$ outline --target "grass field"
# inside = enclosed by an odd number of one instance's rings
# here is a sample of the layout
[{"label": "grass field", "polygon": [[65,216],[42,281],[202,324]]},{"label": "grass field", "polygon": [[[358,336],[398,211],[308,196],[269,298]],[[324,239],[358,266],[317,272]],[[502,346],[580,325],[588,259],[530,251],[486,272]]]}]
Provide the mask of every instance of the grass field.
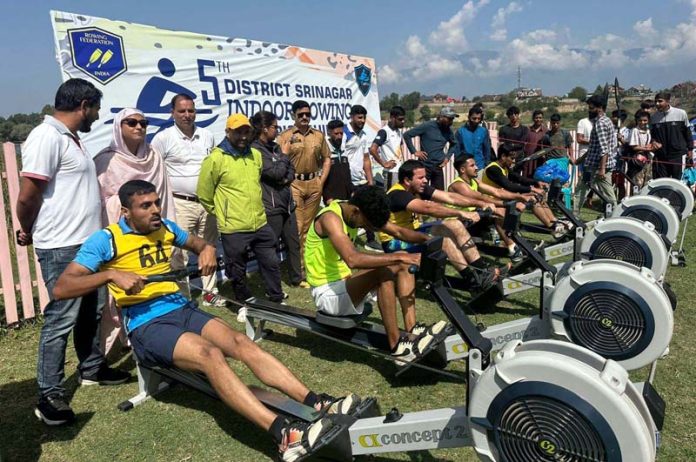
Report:
[{"label": "grass field", "polygon": [[[125,414],[117,410],[117,404],[137,393],[136,381],[121,386],[77,388],[75,351],[69,347],[66,369],[68,389],[72,395],[71,404],[78,416],[78,422],[71,427],[49,428],[38,422],[33,413],[36,397],[35,368],[40,324],[9,331],[0,337],[0,461],[261,461],[274,457],[275,448],[268,436],[225,408],[222,404],[181,386],[176,387]],[[349,391],[378,398],[384,412],[395,406],[403,412],[462,405],[466,395],[466,384],[433,377],[420,377],[397,380],[391,378],[395,368],[390,362],[301,332],[274,326],[275,335],[262,342],[263,347],[285,362],[312,390],[340,395]],[[667,402],[667,415],[658,461],[694,461],[696,457],[696,350],[692,342],[696,328],[694,306],[696,274],[696,260],[685,268],[670,267],[668,278],[679,298],[674,335],[669,356],[660,362],[655,386]],[[478,320],[488,325],[536,313],[538,291],[527,291],[501,303],[495,312],[477,316]],[[406,454],[391,454],[371,459],[379,461],[401,460],[420,461],[478,461],[471,449],[461,448]],[[443,318],[436,305],[425,293],[419,293],[418,311],[420,319],[431,322]],[[308,290],[288,288],[291,304],[302,307],[312,307]],[[236,322],[233,313],[225,309],[214,309],[214,313],[230,321],[237,328],[243,331],[243,325]],[[133,359],[127,354],[116,364],[135,373]],[[250,373],[236,363],[232,367],[249,383],[257,383]],[[696,242],[696,234],[691,230],[686,241],[687,255]],[[647,371],[639,371],[633,376],[637,380],[647,377]],[[464,363],[449,367],[464,371]]]}]

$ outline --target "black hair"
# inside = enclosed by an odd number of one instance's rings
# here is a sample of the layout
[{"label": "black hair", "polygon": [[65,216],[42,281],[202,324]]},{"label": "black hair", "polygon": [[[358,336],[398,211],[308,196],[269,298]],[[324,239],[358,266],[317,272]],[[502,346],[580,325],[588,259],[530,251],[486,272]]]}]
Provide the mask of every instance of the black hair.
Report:
[{"label": "black hair", "polygon": [[260,111],[251,116],[250,122],[254,130],[254,134],[253,138],[257,139],[264,128],[271,126],[273,122],[277,121],[277,117],[274,113],[267,111]]},{"label": "black hair", "polygon": [[357,207],[371,225],[376,228],[382,228],[388,221],[390,213],[389,201],[385,191],[381,187],[365,185],[357,188],[349,199],[348,203]]},{"label": "black hair", "polygon": [[171,100],[171,109],[174,110],[177,102],[179,99],[186,100],[193,102],[193,98],[190,95],[182,93],[179,93],[174,96]]},{"label": "black hair", "polygon": [[293,114],[294,114],[299,110],[305,108],[310,108],[310,106],[308,102],[304,100],[296,100],[292,105],[291,109]]},{"label": "black hair", "polygon": [[561,118],[560,114],[556,113],[555,113],[551,115],[550,120],[550,121],[554,122],[558,122],[562,119]]},{"label": "black hair", "polygon": [[470,159],[474,159],[474,157],[470,155],[466,155],[461,157],[455,160],[453,165],[456,173],[458,174],[462,166]]},{"label": "black hair", "polygon": [[648,118],[649,121],[650,119],[650,113],[647,111],[641,109],[635,113],[635,117],[636,123],[640,118],[644,117]]},{"label": "black hair", "polygon": [[327,131],[331,131],[337,128],[342,128],[346,125],[340,120],[336,119],[328,122],[327,127]]},{"label": "black hair", "polygon": [[118,193],[120,201],[123,207],[130,208],[132,204],[132,197],[135,195],[142,195],[156,192],[155,184],[142,180],[130,180],[123,184],[119,189]]},{"label": "black hair", "polygon": [[357,104],[352,106],[349,114],[350,116],[359,115],[366,115],[367,111],[365,107],[361,105]]},{"label": "black hair", "polygon": [[516,114],[520,114],[520,109],[516,106],[510,106],[507,110],[506,112],[506,116],[510,117],[511,115]]},{"label": "black hair", "polygon": [[472,116],[474,114],[478,114],[483,115],[483,110],[481,106],[474,105],[474,106],[469,109],[468,114],[470,116]]},{"label": "black hair", "polygon": [[407,179],[412,180],[416,169],[425,168],[425,165],[421,161],[413,159],[409,159],[404,162],[400,167],[398,171],[398,180],[400,183]]},{"label": "black hair", "polygon": [[484,109],[484,104],[481,102],[477,102],[471,107],[478,107],[482,109]]},{"label": "black hair", "polygon": [[592,95],[586,100],[586,104],[601,108],[604,110],[606,109],[606,102],[602,95]]},{"label": "black hair", "polygon": [[612,117],[615,117],[620,118],[621,122],[622,121],[626,120],[627,116],[627,115],[626,111],[622,109],[620,112],[617,108],[617,110],[612,111]]},{"label": "black hair", "polygon": [[499,146],[498,151],[498,159],[500,159],[503,157],[508,157],[514,155],[516,152],[504,144],[503,144]]},{"label": "black hair", "polygon": [[641,110],[645,110],[650,109],[655,107],[655,105],[654,101],[650,99],[645,99],[647,100],[643,100],[640,105]]},{"label": "black hair", "polygon": [[402,117],[406,115],[406,111],[405,110],[402,106],[396,105],[397,106],[393,106],[390,110],[390,117]]},{"label": "black hair", "polygon": [[55,95],[54,108],[58,111],[70,112],[80,108],[82,101],[87,101],[87,106],[91,108],[100,103],[101,99],[103,95],[101,91],[95,87],[92,83],[80,78],[71,78],[60,85]]},{"label": "black hair", "polygon": [[542,110],[538,109],[537,109],[533,111],[532,115],[532,119],[533,119],[538,115],[544,115],[544,112]]},{"label": "black hair", "polygon": [[663,99],[666,101],[670,101],[671,99],[671,93],[669,92],[660,92],[655,95],[655,100],[662,99]]}]

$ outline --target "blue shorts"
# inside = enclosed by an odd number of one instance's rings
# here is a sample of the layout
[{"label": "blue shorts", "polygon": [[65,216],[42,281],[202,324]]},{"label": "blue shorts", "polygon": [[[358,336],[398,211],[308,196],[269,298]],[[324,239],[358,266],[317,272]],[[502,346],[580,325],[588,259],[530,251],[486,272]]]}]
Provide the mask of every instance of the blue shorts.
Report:
[{"label": "blue shorts", "polygon": [[129,336],[135,355],[140,363],[148,367],[158,366],[169,367],[173,365],[173,357],[174,349],[179,338],[183,334],[189,332],[200,335],[205,324],[215,317],[199,309],[194,302],[190,302],[181,308],[174,310],[152,320],[130,332]]}]

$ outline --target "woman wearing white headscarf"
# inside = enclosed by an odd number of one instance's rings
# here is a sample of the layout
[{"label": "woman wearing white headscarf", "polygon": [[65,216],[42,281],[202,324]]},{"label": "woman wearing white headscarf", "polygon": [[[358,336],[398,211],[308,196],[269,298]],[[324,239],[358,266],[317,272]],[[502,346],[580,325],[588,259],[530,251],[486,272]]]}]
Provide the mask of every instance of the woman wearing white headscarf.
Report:
[{"label": "woman wearing white headscarf", "polygon": [[[94,158],[100,189],[102,204],[102,221],[103,226],[118,222],[121,216],[121,204],[117,192],[123,183],[132,180],[143,180],[154,184],[161,201],[162,216],[175,221],[174,201],[162,157],[146,142],[147,120],[140,110],[126,107],[116,115],[113,122],[113,135],[110,146],[104,149]],[[105,355],[109,353],[119,339],[123,345],[128,341],[121,328],[121,321],[119,312],[110,297],[109,303],[105,307],[102,318],[102,334]]]}]

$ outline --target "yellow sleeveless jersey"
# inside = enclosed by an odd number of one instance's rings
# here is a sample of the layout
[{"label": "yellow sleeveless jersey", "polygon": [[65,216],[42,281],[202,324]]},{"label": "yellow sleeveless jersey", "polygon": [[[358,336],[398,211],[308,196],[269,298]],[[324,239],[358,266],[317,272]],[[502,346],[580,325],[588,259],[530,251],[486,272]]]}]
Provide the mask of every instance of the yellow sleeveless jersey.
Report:
[{"label": "yellow sleeveless jersey", "polygon": [[343,201],[334,200],[326,207],[320,210],[310,227],[305,241],[304,256],[307,280],[311,286],[316,287],[329,283],[345,279],[351,275],[352,271],[338,253],[328,237],[320,237],[315,230],[316,220],[322,215],[328,212],[333,212],[338,216],[342,223],[344,231],[353,242],[357,235],[357,229],[348,226],[343,217],[340,205]]},{"label": "yellow sleeveless jersey", "polygon": [[[469,212],[475,211],[476,207],[472,206],[466,207],[461,207],[454,205],[446,204],[446,206],[454,209],[461,210]],[[478,191],[478,184],[477,180],[472,178],[468,184],[472,191]],[[455,183],[459,182],[466,183],[459,175],[450,183],[450,186]],[[449,185],[448,188],[449,190]]]},{"label": "yellow sleeveless jersey", "polygon": [[496,167],[500,168],[503,173],[507,178],[508,174],[508,170],[504,168],[496,162],[491,162],[484,170],[482,180],[484,184],[497,188],[500,188],[500,186],[489,178],[487,174],[489,168]]},{"label": "yellow sleeveless jersey", "polygon": [[[134,273],[144,276],[163,274],[171,271],[170,263],[175,235],[163,223],[159,230],[147,235],[142,235],[135,233],[124,233],[118,223],[110,225],[106,229],[111,235],[113,250],[113,258],[101,266],[100,270],[107,270],[111,269]],[[161,296],[178,292],[178,285],[174,282],[147,283],[143,290],[137,294],[129,295],[115,284],[109,283],[108,288],[120,307],[126,307],[148,301]]]},{"label": "yellow sleeveless jersey", "polygon": [[[415,214],[407,210],[396,212],[390,212],[389,221],[401,227],[417,230],[421,225],[421,223],[418,214]],[[379,238],[382,243],[391,241],[393,238],[390,234],[379,232]],[[394,191],[405,191],[404,186],[399,183],[394,185],[387,191],[387,195]]]}]

